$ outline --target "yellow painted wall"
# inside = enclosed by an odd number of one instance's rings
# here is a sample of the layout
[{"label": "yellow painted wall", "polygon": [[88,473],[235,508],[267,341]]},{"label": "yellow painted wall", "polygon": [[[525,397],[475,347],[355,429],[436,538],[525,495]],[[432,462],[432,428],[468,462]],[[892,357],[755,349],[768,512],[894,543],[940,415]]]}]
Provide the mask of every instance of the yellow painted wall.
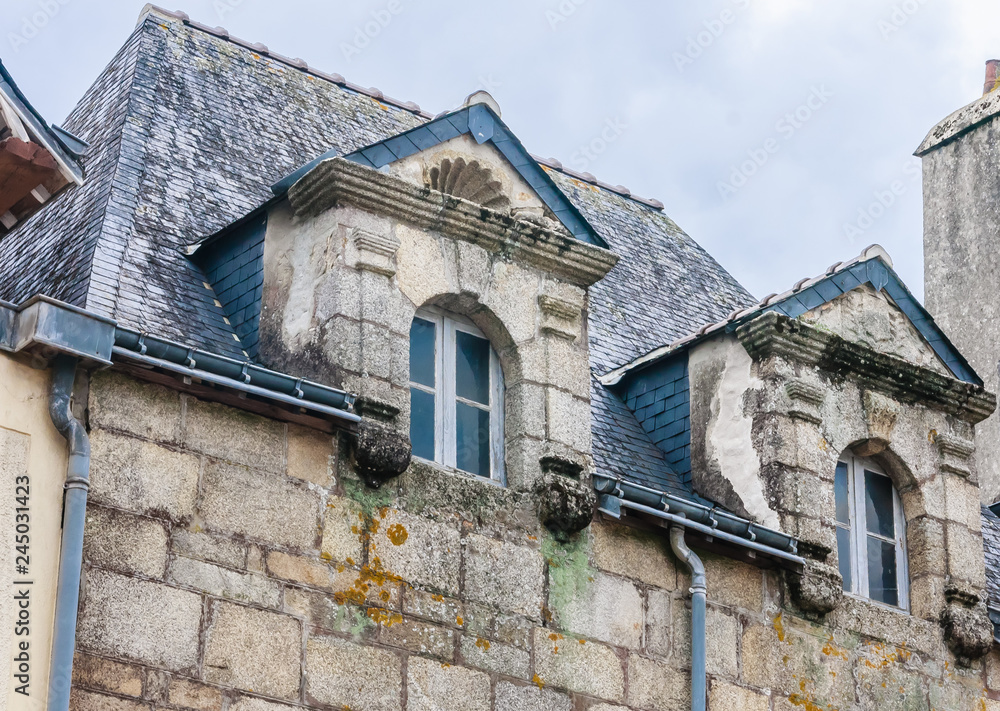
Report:
[{"label": "yellow painted wall", "polygon": [[[48,411],[49,371],[35,370],[5,354],[0,354],[0,669],[4,670],[0,680],[0,706],[11,711],[41,710],[45,705],[56,586],[63,485],[66,468],[66,443],[50,421]],[[17,573],[16,525],[17,485],[26,481],[17,477],[27,477],[29,498],[29,574],[25,576]],[[30,678],[27,697],[15,690],[21,683],[15,679],[19,643],[29,642]],[[15,596],[25,589],[29,590],[30,606],[29,635],[15,635],[20,611]],[[16,585],[26,579],[31,585]]]}]

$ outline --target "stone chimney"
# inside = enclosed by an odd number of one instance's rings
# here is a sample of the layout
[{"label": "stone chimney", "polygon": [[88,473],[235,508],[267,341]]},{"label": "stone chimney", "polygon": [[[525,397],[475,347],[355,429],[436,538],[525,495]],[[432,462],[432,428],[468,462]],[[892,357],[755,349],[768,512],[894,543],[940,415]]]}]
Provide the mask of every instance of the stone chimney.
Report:
[{"label": "stone chimney", "polygon": [[986,67],[986,75],[983,94],[986,95],[1000,88],[1000,63],[1000,59],[987,60]]},{"label": "stone chimney", "polygon": [[[1000,359],[1000,295],[997,276],[1000,272],[1000,130],[1000,60],[987,61],[984,95],[965,107],[958,110],[933,127],[915,154],[922,159],[924,212],[925,305],[940,326],[968,360],[993,393],[999,390],[998,363]],[[977,460],[983,502],[988,504],[1000,499],[1000,416],[995,414],[976,426]]]}]

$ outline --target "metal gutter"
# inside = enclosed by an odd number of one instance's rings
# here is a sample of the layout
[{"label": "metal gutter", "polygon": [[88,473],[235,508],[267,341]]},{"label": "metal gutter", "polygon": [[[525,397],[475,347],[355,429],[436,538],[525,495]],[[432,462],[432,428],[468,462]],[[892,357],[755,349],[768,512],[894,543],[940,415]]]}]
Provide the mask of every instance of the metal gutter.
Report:
[{"label": "metal gutter", "polygon": [[620,519],[622,508],[643,512],[659,518],[744,547],[795,563],[804,564],[804,560],[797,555],[798,542],[794,537],[759,525],[724,511],[633,483],[601,475],[594,475],[594,485],[599,495],[599,510],[613,517]]},{"label": "metal gutter", "polygon": [[691,641],[692,663],[691,688],[691,711],[706,711],[706,620],[707,580],[703,562],[686,544],[684,539],[685,531],[683,527],[675,525],[670,527],[670,539],[672,550],[679,560],[683,562],[690,572],[692,583],[690,590],[692,597]]},{"label": "metal gutter", "polygon": [[351,424],[360,422],[360,417],[353,412],[356,396],[350,393],[260,367],[253,364],[191,348],[160,338],[118,327],[115,331],[113,354],[118,359],[130,360],[144,366],[158,368],[187,377],[329,416]]},{"label": "metal gutter", "polygon": [[60,354],[54,360],[49,409],[53,424],[68,442],[69,454],[66,476],[60,553],[47,707],[48,711],[65,711],[69,709],[81,576],[84,532],[89,484],[90,456],[90,442],[84,424],[72,414],[71,403],[78,363],[78,358]]}]

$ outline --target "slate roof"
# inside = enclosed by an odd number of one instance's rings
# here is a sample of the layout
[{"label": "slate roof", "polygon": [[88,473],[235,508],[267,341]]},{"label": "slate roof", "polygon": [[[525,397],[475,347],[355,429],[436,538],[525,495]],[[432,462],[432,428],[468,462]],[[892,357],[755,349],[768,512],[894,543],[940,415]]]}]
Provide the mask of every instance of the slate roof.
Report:
[{"label": "slate roof", "polygon": [[[17,303],[39,292],[116,319],[122,326],[233,357],[244,357],[245,345],[226,322],[206,274],[182,253],[182,248],[215,233],[270,199],[270,185],[331,148],[342,155],[416,127],[430,118],[414,105],[404,105],[307,68],[300,60],[290,60],[169,13],[155,11],[145,17],[66,122],[66,128],[92,144],[84,160],[86,184],[66,190],[44,210],[25,221],[0,242],[0,298]],[[599,375],[756,301],[709,255],[660,211],[658,202],[629,196],[628,190],[555,168],[557,162],[547,161],[547,174],[622,260],[591,292],[589,331],[593,372]],[[690,496],[690,489],[677,478],[622,401],[595,381],[593,404],[594,457],[599,471]]]}]

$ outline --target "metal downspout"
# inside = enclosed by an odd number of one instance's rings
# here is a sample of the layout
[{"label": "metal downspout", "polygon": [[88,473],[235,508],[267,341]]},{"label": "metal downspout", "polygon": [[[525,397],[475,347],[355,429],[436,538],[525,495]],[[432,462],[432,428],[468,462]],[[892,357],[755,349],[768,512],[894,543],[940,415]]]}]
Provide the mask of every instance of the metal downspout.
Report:
[{"label": "metal downspout", "polygon": [[691,711],[705,711],[706,707],[706,607],[707,589],[705,569],[701,559],[685,544],[685,528],[675,525],[670,528],[670,540],[672,549],[676,556],[685,563],[691,574],[692,584],[690,591],[692,595],[691,645],[692,653]]},{"label": "metal downspout", "polygon": [[68,356],[59,356],[53,362],[53,375],[49,406],[50,416],[56,428],[67,440],[69,447],[69,457],[66,477],[62,532],[47,707],[47,711],[68,711],[69,708],[82,561],[84,525],[89,487],[90,447],[89,439],[84,424],[72,415],[71,402],[78,360]]}]

